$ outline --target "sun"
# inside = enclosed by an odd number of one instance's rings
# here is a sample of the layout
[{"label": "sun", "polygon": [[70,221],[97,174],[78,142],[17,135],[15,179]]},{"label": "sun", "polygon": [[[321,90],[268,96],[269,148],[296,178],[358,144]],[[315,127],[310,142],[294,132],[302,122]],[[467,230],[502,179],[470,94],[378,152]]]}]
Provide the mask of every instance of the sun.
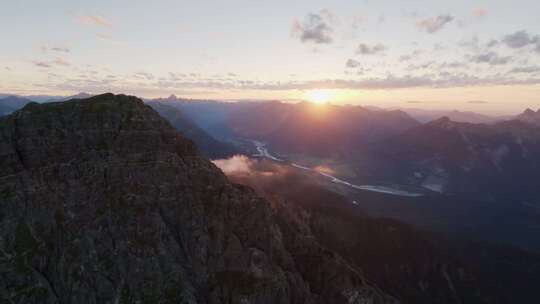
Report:
[{"label": "sun", "polygon": [[329,102],[332,97],[333,93],[328,90],[319,89],[315,90],[311,90],[306,92],[305,94],[305,98],[311,102],[317,104],[325,104]]}]

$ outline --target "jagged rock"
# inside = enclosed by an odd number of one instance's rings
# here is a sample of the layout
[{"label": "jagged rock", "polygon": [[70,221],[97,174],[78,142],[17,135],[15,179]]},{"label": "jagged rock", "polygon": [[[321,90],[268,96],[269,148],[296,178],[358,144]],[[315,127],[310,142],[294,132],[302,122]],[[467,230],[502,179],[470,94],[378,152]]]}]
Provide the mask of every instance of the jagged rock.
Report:
[{"label": "jagged rock", "polygon": [[231,184],[219,169],[197,153],[193,143],[180,135],[161,117],[137,98],[121,95],[105,94],[86,99],[40,105],[32,103],[0,121],[0,299],[12,303],[307,303],[395,303],[394,299],[367,282],[365,278],[336,254],[320,246],[312,236],[289,228],[286,219],[278,218],[267,202],[248,188]]}]

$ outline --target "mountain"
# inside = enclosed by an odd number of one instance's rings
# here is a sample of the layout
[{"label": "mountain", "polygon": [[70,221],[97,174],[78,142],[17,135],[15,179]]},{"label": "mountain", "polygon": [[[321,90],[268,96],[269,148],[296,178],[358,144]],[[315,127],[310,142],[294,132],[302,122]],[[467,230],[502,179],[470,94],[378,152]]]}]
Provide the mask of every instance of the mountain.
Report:
[{"label": "mountain", "polygon": [[531,124],[535,125],[540,126],[540,109],[536,111],[536,112],[530,109],[526,109],[522,114],[518,115],[515,119],[521,121]]},{"label": "mountain", "polygon": [[[381,287],[406,303],[533,303],[536,299],[536,284],[540,279],[540,255],[526,252],[505,246],[494,246],[488,243],[477,242],[473,243],[446,239],[388,218],[376,218],[366,215],[359,207],[362,203],[362,198],[354,203],[349,199],[339,194],[324,188],[300,172],[286,168],[286,166],[265,161],[250,162],[250,174],[229,173],[229,178],[233,181],[250,186],[276,206],[281,218],[288,218],[295,224],[292,228],[304,231],[310,231],[326,247],[340,254],[350,263],[359,267]],[[397,200],[397,205],[408,205],[410,202]],[[377,204],[385,205],[388,201],[381,201]]]},{"label": "mountain", "polygon": [[14,109],[8,106],[6,106],[2,104],[0,104],[0,116],[8,115],[9,114],[13,112],[14,110]]},{"label": "mountain", "polygon": [[504,120],[503,117],[491,116],[469,111],[445,110],[431,110],[415,108],[401,108],[401,110],[405,112],[415,119],[422,123],[426,123],[443,117],[447,117],[453,121],[457,122],[476,123],[493,123]]},{"label": "mountain", "polygon": [[6,115],[19,109],[26,105],[27,103],[31,102],[31,100],[24,98],[16,96],[8,96],[6,97],[0,98],[0,116]]},{"label": "mountain", "polygon": [[186,100],[172,96],[168,98],[155,100],[178,108],[204,130],[215,138],[254,139],[267,142],[273,149],[283,154],[293,153],[340,157],[356,154],[370,142],[398,134],[420,124],[402,111],[385,111],[371,110],[358,106],[317,105],[305,102],[295,104],[276,101],[242,102],[223,102],[203,100]]},{"label": "mountain", "polygon": [[489,125],[453,122],[447,116],[424,125],[414,128],[377,145],[372,154],[374,158],[384,159],[388,164],[394,164],[387,169],[388,176],[392,175],[404,182],[416,184],[435,191],[448,194],[470,194],[486,199],[497,197],[515,201],[527,200],[538,196],[536,182],[540,176],[540,128],[520,121],[507,121]]},{"label": "mountain", "polygon": [[2,248],[0,258],[0,300],[11,303],[346,303],[394,303],[398,302],[366,279],[360,269],[320,244],[311,232],[289,229],[294,223],[274,212],[269,202],[256,195],[250,188],[233,184],[209,161],[198,154],[192,142],[182,136],[163,118],[137,98],[123,95],[104,94],[87,99],[43,104],[31,103],[13,114],[0,118],[0,237]]},{"label": "mountain", "polygon": [[272,149],[284,154],[295,153],[327,157],[345,157],[356,154],[372,142],[391,137],[420,124],[402,111],[374,111],[358,106],[317,105],[305,102],[294,104],[290,104],[278,102],[266,102],[254,105],[250,108],[233,113],[226,123],[233,133],[240,137],[257,139],[268,142]]},{"label": "mountain", "polygon": [[218,141],[196,125],[191,119],[182,113],[179,109],[167,104],[153,101],[146,103],[149,105],[164,118],[167,119],[172,126],[186,137],[194,141],[204,156],[215,159],[218,158],[226,158],[239,153],[238,149],[230,144]]}]

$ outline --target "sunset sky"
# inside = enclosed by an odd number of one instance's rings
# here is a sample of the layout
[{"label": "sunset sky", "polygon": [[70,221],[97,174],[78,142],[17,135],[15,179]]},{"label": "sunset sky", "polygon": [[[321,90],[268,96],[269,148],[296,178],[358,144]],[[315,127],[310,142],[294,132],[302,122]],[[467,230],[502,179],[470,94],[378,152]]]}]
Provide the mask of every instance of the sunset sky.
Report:
[{"label": "sunset sky", "polygon": [[540,108],[540,2],[534,0],[500,1],[360,1],[252,1],[132,1],[22,1],[3,1],[0,12],[0,36],[2,40],[0,55],[0,93],[66,95],[81,92],[99,93],[109,91],[148,97],[176,95],[188,98],[301,100],[313,95],[313,90],[323,90],[332,103],[368,104],[384,107],[411,107],[470,110],[496,114],[516,113],[528,107]]}]

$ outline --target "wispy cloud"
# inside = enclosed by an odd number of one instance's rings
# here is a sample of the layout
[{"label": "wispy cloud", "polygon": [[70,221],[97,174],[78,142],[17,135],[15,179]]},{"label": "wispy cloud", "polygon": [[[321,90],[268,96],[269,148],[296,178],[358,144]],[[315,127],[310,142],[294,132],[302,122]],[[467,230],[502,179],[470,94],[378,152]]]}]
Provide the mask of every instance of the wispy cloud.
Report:
[{"label": "wispy cloud", "polygon": [[140,79],[153,80],[155,78],[153,74],[146,72],[142,71],[134,74],[134,77]]},{"label": "wispy cloud", "polygon": [[70,49],[65,47],[52,47],[51,50],[53,51],[66,53],[70,53]]},{"label": "wispy cloud", "polygon": [[540,73],[540,66],[528,66],[524,67],[516,67],[509,71],[509,73],[516,73],[531,74]]},{"label": "wispy cloud", "polygon": [[109,43],[116,46],[121,46],[125,45],[121,42],[117,40],[114,39],[111,35],[103,33],[99,33],[95,36],[100,40]]},{"label": "wispy cloud", "polygon": [[475,63],[486,63],[490,65],[502,65],[507,63],[511,61],[512,57],[510,56],[500,56],[498,53],[494,52],[486,52],[488,53],[484,53],[470,57],[471,61]]},{"label": "wispy cloud", "polygon": [[70,65],[67,61],[60,57],[57,57],[54,62],[56,65],[65,66],[70,66]]},{"label": "wispy cloud", "polygon": [[76,15],[77,20],[83,24],[107,28],[112,28],[112,22],[108,19],[105,17],[101,15],[91,14],[78,14],[80,15]]},{"label": "wispy cloud", "polygon": [[35,66],[45,68],[49,68],[52,66],[49,63],[41,61],[35,61],[33,62]]},{"label": "wispy cloud", "polygon": [[486,9],[482,8],[478,8],[472,11],[472,15],[477,18],[482,18],[487,16],[488,15],[488,11]]},{"label": "wispy cloud", "polygon": [[445,25],[453,21],[454,17],[450,15],[438,15],[440,16],[433,17],[418,21],[417,25],[420,29],[424,30],[429,33],[434,33],[439,31],[443,29]]}]

